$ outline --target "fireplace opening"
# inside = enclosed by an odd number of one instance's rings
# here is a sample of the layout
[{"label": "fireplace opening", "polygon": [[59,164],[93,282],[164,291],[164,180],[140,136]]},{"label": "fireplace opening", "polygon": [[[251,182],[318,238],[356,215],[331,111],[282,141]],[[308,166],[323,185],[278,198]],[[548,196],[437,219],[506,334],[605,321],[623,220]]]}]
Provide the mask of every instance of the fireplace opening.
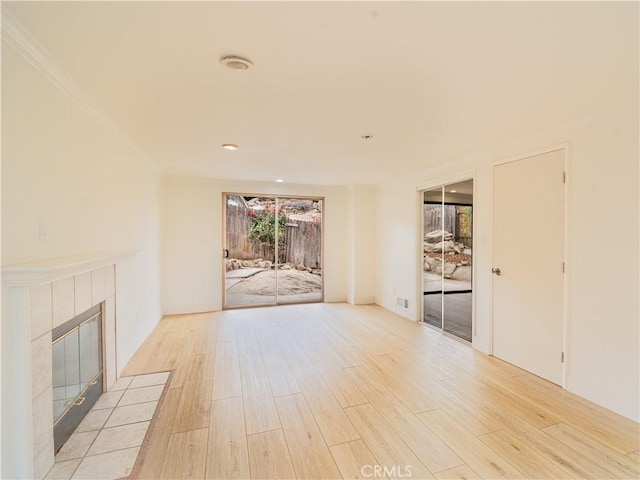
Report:
[{"label": "fireplace opening", "polygon": [[102,304],[99,304],[52,330],[53,390],[54,446],[56,454],[71,435],[103,392]]}]

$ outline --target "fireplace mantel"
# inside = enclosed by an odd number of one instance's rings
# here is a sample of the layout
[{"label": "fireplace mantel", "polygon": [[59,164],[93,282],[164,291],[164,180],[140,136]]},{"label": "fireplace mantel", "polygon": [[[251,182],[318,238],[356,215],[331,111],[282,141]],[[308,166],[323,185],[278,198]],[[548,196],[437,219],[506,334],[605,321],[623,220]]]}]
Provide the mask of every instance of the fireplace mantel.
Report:
[{"label": "fireplace mantel", "polygon": [[120,251],[97,254],[65,257],[11,265],[1,267],[2,279],[3,286],[28,286],[46,283],[80,274],[118,263],[134,256],[137,251]]},{"label": "fireplace mantel", "polygon": [[2,391],[12,393],[2,397],[2,453],[0,478],[43,478],[54,461],[52,390],[52,355],[51,334],[52,330],[81,312],[101,303],[104,307],[103,325],[105,381],[107,389],[117,378],[116,316],[118,267],[136,255],[136,251],[119,251],[38,261],[1,267],[2,289]]}]

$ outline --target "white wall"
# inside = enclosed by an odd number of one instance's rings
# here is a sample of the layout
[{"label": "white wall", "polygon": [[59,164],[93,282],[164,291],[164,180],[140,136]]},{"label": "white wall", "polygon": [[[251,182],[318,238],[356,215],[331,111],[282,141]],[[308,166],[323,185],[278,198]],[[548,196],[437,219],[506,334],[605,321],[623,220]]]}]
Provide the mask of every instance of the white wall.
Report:
[{"label": "white wall", "polygon": [[162,183],[162,308],[164,314],[170,314],[220,310],[222,306],[223,273],[222,242],[222,192],[317,196],[324,197],[324,297],[327,302],[346,301],[348,278],[348,220],[349,192],[346,187],[339,187],[234,181],[183,177],[166,177]]},{"label": "white wall", "polygon": [[[567,259],[568,290],[567,389],[639,422],[640,390],[639,304],[639,191],[638,110],[634,106],[569,125],[557,126],[552,130],[493,149],[450,161],[447,167],[429,170],[382,185],[377,189],[377,249],[385,254],[379,256],[375,302],[410,319],[419,319],[421,262],[418,187],[450,178],[462,172],[472,172],[474,176],[474,218],[475,318],[474,347],[487,352],[491,352],[491,335],[492,169],[492,163],[567,142],[569,146]],[[395,307],[396,296],[410,298],[409,311],[404,311]]]},{"label": "white wall", "polygon": [[74,101],[46,78],[46,74],[37,69],[3,42],[2,63],[2,266],[45,259],[122,250],[134,250],[139,253],[119,267],[117,280],[118,310],[118,370],[122,369],[160,319],[159,278],[159,180],[135,149],[117,135],[115,131],[91,117]]},{"label": "white wall", "polygon": [[350,199],[349,218],[349,253],[348,260],[349,270],[348,301],[353,304],[370,304],[375,302],[375,272],[376,268],[375,235],[375,190],[374,186],[354,185],[349,188]]}]

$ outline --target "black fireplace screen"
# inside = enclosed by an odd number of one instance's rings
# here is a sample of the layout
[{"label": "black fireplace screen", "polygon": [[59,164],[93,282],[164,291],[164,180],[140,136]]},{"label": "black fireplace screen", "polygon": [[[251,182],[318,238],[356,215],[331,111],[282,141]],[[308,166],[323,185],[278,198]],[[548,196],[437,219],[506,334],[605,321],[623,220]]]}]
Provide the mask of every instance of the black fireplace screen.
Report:
[{"label": "black fireplace screen", "polygon": [[53,350],[53,390],[54,446],[56,453],[79,424],[103,391],[102,324],[102,312],[101,305],[97,305],[53,330],[52,334]]}]

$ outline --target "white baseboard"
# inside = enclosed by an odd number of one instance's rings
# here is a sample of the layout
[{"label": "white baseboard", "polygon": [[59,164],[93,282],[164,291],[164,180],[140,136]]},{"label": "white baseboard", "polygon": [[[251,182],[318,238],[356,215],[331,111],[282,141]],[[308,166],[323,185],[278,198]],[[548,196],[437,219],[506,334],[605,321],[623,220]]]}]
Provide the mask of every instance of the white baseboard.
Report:
[{"label": "white baseboard", "polygon": [[168,315],[186,314],[203,313],[209,312],[220,311],[221,307],[218,305],[210,304],[208,305],[202,305],[196,306],[192,305],[184,306],[164,306],[162,310],[163,316]]},{"label": "white baseboard", "polygon": [[582,379],[568,373],[566,379],[567,390],[612,411],[628,418],[636,422],[640,422],[640,405],[639,392],[627,392],[627,395],[622,395],[610,389],[606,389],[595,383],[586,379]]}]

